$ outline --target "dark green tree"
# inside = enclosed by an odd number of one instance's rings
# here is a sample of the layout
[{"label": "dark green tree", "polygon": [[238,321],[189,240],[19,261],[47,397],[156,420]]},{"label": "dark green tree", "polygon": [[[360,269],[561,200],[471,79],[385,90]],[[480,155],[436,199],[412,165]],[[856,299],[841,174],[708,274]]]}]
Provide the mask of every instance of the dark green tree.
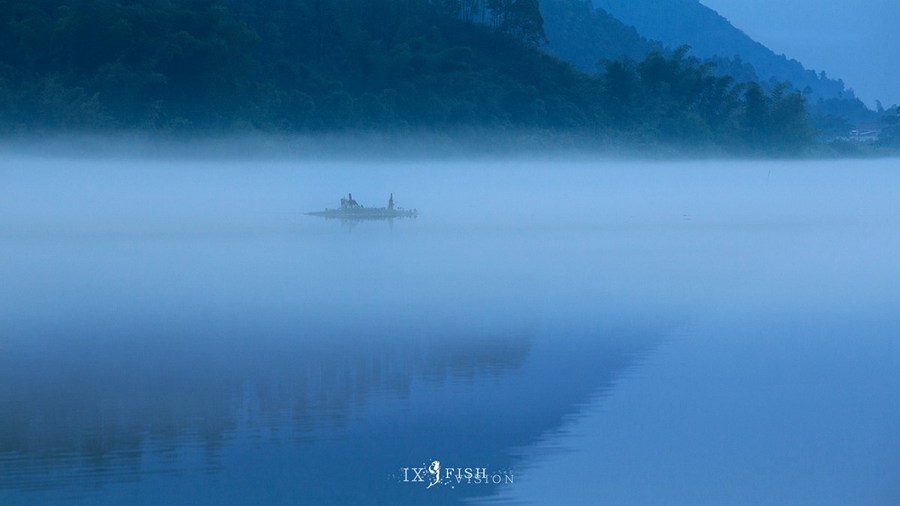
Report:
[{"label": "dark green tree", "polygon": [[487,8],[491,15],[493,26],[503,33],[511,35],[526,45],[534,47],[541,45],[547,40],[543,28],[543,18],[540,12],[540,8],[537,0],[487,0]]}]

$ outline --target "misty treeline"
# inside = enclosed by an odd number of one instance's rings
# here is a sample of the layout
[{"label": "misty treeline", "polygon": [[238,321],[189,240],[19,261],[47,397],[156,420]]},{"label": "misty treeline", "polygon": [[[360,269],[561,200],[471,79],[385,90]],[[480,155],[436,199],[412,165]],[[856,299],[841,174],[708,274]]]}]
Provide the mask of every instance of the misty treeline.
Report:
[{"label": "misty treeline", "polygon": [[688,48],[650,54],[643,61],[609,60],[597,74],[587,74],[538,49],[544,36],[536,0],[6,0],[0,3],[0,128],[5,131],[91,130],[234,131],[254,130],[308,132],[354,129],[432,130],[456,127],[527,128],[569,132],[606,139],[717,145],[736,150],[801,150],[812,141],[803,96],[780,86],[768,92],[755,83],[736,84],[731,77],[713,74],[711,65],[688,55]]},{"label": "misty treeline", "polygon": [[880,115],[879,122],[882,129],[878,142],[882,146],[894,148],[900,148],[900,105],[894,105],[885,111],[879,101],[879,113]]}]

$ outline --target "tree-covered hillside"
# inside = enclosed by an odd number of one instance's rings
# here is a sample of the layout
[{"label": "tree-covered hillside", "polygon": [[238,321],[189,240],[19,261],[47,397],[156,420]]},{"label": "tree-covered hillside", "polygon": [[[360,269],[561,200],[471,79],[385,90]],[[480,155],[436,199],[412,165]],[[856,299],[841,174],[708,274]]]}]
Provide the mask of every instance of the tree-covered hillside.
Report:
[{"label": "tree-covered hillside", "polygon": [[667,45],[674,46],[689,44],[698,56],[705,58],[712,57],[732,57],[736,55],[753,65],[761,78],[767,80],[773,77],[777,80],[791,82],[798,89],[809,87],[814,98],[830,99],[849,93],[841,81],[830,79],[805,68],[798,62],[776,54],[770,49],[755,41],[716,12],[695,0],[593,0],[596,6],[610,13],[627,24],[633,26],[645,36],[658,40]]},{"label": "tree-covered hillside", "polygon": [[0,3],[0,129],[20,132],[53,130],[274,131],[309,132],[352,129],[439,130],[458,127],[521,128],[571,132],[587,137],[723,147],[734,150],[797,150],[807,146],[810,138],[803,98],[782,88],[769,92],[711,72],[712,67],[680,51],[670,54],[654,53],[639,63],[621,61],[596,74],[586,74],[539,49],[545,40],[544,21],[534,0],[9,0]]},{"label": "tree-covered hillside", "polygon": [[595,9],[589,0],[540,0],[540,6],[548,41],[546,49],[573,64],[578,68],[588,73],[594,73],[601,69],[599,62],[603,60],[618,60],[627,58],[636,61],[640,61],[652,52],[662,52],[665,46],[658,42],[645,39],[633,27],[627,26],[601,9]]},{"label": "tree-covered hillside", "polygon": [[[729,59],[737,58],[752,65],[759,80],[774,83],[788,82],[795,89],[803,92],[820,116],[834,113],[834,102],[844,102],[841,106],[845,118],[854,122],[874,119],[873,115],[841,80],[829,78],[825,72],[817,72],[807,69],[799,62],[778,54],[751,38],[713,10],[701,4],[699,0],[593,0],[593,4],[611,14],[628,25],[634,26],[643,36],[660,41],[667,46],[674,47],[684,44],[690,45],[697,56],[702,58]],[[820,102],[830,102],[831,106],[824,104],[819,108]]]},{"label": "tree-covered hillside", "polygon": [[489,2],[491,17],[479,15],[477,24],[447,13],[451,3],[422,0],[255,0],[224,2],[205,0],[12,0],[0,3],[0,122],[5,129],[59,128],[247,128],[296,130],[457,125],[591,126],[601,116],[593,110],[586,89],[588,79],[557,60],[533,49],[541,35],[536,1],[531,3],[533,18],[524,16],[528,2]]}]

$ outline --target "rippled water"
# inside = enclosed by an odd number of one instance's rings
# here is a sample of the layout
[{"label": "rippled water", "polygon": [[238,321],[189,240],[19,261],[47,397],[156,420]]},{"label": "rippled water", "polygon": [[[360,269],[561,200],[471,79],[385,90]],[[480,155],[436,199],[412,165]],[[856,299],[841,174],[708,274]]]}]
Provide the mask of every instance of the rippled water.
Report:
[{"label": "rippled water", "polygon": [[[900,268],[900,210],[896,161],[648,163],[586,160],[403,162],[66,159],[6,156],[0,167],[0,504],[406,504],[475,502],[645,504],[897,504],[900,500],[900,397]],[[349,190],[364,205],[383,206],[388,194],[421,214],[413,220],[350,222],[303,215],[330,206]],[[428,489],[435,460],[445,473]]]}]

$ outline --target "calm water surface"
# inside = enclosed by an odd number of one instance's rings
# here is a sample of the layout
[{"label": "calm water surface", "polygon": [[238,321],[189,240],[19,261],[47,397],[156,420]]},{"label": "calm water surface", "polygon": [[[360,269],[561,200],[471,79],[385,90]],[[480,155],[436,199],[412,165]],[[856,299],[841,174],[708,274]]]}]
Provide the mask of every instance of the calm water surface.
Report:
[{"label": "calm water surface", "polygon": [[[263,161],[68,159],[7,156],[0,158],[0,504],[706,504],[900,505],[900,266],[900,174],[897,161],[651,163],[585,160],[451,162]],[[391,192],[399,205],[420,210],[419,218],[349,223],[302,215],[331,206],[348,191],[364,205],[383,206]],[[441,465],[441,481],[428,471]]]}]

